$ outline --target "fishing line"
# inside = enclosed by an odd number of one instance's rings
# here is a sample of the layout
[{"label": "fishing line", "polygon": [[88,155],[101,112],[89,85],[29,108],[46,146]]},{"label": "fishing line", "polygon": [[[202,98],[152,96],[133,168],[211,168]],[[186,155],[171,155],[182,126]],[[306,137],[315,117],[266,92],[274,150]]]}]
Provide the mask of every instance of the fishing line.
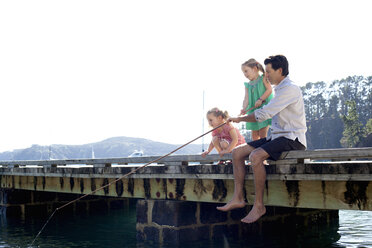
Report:
[{"label": "fishing line", "polygon": [[160,157],[145,164],[145,165],[141,166],[130,172],[111,182],[105,185],[104,185],[97,189],[93,191],[75,199],[55,209],[54,211],[48,219],[37,235],[32,242],[31,245],[32,246],[37,238],[39,237],[42,232],[53,216],[57,211],[62,209],[73,203],[78,201],[103,189],[130,175],[147,166],[153,163],[155,163],[164,158],[170,155],[186,146],[200,138],[221,127],[225,125],[228,122],[225,122],[203,134],[194,139],[175,149],[167,154]]},{"label": "fishing line", "polygon": [[[130,175],[147,166],[153,163],[155,163],[164,158],[170,155],[186,146],[200,138],[227,124],[229,122],[224,122],[216,127],[201,135],[188,142],[183,145],[164,155],[143,165],[113,181],[107,184],[102,186],[99,188],[73,200],[55,209],[39,232],[38,233],[32,242],[31,245],[32,246],[36,240],[40,235],[46,226],[52,218],[57,211],[62,209],[68,206],[73,203],[78,201],[103,189],[110,186],[111,185]],[[248,112],[255,108],[256,107],[253,107],[249,109],[246,111]]]}]

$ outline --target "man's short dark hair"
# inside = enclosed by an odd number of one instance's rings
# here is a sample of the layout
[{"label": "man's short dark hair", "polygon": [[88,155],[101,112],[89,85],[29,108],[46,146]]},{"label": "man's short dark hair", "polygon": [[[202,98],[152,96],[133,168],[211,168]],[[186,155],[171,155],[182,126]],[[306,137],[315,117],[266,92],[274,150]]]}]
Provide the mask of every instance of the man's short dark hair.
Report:
[{"label": "man's short dark hair", "polygon": [[287,76],[289,73],[288,66],[288,62],[285,56],[281,55],[276,55],[274,56],[270,56],[269,58],[265,59],[264,63],[265,65],[270,64],[274,70],[279,70],[277,69],[282,68],[282,74],[283,76]]}]

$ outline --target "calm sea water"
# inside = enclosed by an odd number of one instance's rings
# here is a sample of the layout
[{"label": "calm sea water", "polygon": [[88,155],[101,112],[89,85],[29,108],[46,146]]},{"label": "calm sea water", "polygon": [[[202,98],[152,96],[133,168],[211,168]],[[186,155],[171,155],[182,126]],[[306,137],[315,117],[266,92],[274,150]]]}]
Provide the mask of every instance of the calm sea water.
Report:
[{"label": "calm sea water", "polygon": [[[118,210],[113,210],[86,215],[73,215],[57,213],[52,219],[32,247],[62,248],[69,247],[135,247],[139,248],[146,247],[154,247],[163,248],[174,247],[174,245],[145,243],[137,243],[136,238],[136,216],[135,207],[131,206],[130,208]],[[276,247],[280,248],[289,247],[372,247],[372,211],[340,211],[340,217],[339,226],[335,226],[333,230],[326,229],[309,231],[305,230],[283,236],[258,237],[250,239],[249,242],[232,240],[228,237],[223,237],[223,241],[216,241],[184,243],[178,247],[263,247]],[[30,245],[44,223],[47,217],[43,216],[23,219],[11,217],[0,217],[0,247],[31,247]]]}]

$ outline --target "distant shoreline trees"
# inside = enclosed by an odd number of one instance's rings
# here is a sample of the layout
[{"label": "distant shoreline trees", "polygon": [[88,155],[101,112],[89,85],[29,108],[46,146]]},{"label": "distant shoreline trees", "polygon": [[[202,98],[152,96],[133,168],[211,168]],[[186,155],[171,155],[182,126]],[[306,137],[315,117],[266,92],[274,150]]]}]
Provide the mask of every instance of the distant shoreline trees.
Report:
[{"label": "distant shoreline trees", "polygon": [[359,76],[351,76],[344,79],[334,81],[330,84],[326,84],[325,82],[309,83],[302,87],[304,98],[308,129],[307,135],[308,149],[319,149],[362,146],[372,146],[368,141],[367,137],[371,135],[372,123],[372,76],[367,77]]},{"label": "distant shoreline trees", "polygon": [[[372,76],[367,77],[359,76],[351,76],[344,79],[336,80],[331,83],[319,82],[313,83],[309,82],[305,86],[301,87],[303,93],[304,99],[308,130],[306,134],[307,137],[308,149],[321,149],[363,146],[372,146]],[[242,125],[241,130],[248,142],[250,139],[249,131],[245,130],[244,125]]]}]

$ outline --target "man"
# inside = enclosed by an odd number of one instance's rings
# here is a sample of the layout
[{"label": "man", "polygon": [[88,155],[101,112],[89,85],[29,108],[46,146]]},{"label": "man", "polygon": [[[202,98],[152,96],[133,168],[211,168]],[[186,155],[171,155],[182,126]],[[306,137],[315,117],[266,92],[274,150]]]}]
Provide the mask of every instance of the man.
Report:
[{"label": "man", "polygon": [[227,211],[237,208],[243,208],[245,204],[243,192],[245,173],[245,157],[249,155],[249,159],[253,168],[255,189],[255,199],[254,204],[250,212],[241,221],[245,223],[253,223],[266,213],[266,209],[263,203],[263,199],[266,176],[266,171],[263,163],[267,159],[277,160],[283,151],[296,150],[306,150],[306,122],[304,104],[301,89],[297,86],[289,79],[288,62],[285,56],[280,55],[271,56],[264,61],[266,68],[265,76],[271,84],[275,86],[274,90],[275,95],[269,103],[262,108],[256,110],[251,114],[245,116],[229,118],[228,121],[239,122],[243,121],[250,122],[261,122],[272,117],[271,135],[269,137],[250,142],[237,147],[233,151],[232,155],[233,159],[234,179],[234,191],[233,198],[225,205],[217,208],[218,210]]}]

